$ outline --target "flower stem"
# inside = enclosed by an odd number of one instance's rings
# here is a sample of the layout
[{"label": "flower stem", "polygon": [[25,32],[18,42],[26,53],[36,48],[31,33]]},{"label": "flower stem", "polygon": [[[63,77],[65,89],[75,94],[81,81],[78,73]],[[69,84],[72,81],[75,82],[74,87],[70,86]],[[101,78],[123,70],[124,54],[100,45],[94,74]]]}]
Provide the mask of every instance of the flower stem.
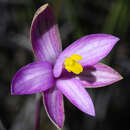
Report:
[{"label": "flower stem", "polygon": [[38,130],[40,125],[40,107],[41,109],[40,105],[41,99],[41,95],[37,94],[36,95],[36,100],[35,111],[35,115],[34,126],[34,130]]},{"label": "flower stem", "polygon": [[57,128],[59,130],[63,130],[61,128]]}]

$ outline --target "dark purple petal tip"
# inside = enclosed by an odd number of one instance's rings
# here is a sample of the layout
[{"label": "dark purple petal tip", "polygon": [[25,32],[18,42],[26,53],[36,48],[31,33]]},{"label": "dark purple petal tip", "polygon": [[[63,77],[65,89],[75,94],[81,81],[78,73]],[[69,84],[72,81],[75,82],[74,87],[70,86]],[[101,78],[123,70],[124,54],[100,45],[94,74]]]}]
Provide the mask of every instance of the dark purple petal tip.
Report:
[{"label": "dark purple petal tip", "polygon": [[52,10],[48,4],[44,4],[46,5],[41,6],[35,14],[32,22],[30,35],[31,35],[32,46],[34,51],[35,57],[36,55],[37,60],[42,61],[48,61],[53,64],[54,64],[55,61],[60,52],[61,52],[62,48],[61,41],[57,24],[56,24],[54,15]]}]

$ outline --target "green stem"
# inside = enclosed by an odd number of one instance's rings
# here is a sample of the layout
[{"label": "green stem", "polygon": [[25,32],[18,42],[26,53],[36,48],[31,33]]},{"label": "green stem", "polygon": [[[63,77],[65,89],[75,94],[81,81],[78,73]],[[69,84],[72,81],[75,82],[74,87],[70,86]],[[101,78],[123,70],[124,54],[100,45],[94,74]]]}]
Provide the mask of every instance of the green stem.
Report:
[{"label": "green stem", "polygon": [[41,95],[37,94],[36,95],[36,101],[35,114],[35,118],[34,122],[35,120],[34,125],[34,130],[38,130],[40,125],[40,105],[41,99]]}]

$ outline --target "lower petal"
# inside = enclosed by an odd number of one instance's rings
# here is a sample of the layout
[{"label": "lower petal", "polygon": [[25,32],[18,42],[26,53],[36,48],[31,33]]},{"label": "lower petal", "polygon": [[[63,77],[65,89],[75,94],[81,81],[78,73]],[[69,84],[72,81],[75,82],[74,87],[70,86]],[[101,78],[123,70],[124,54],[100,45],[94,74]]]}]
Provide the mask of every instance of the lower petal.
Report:
[{"label": "lower petal", "polygon": [[48,89],[48,90],[44,92],[43,96],[45,108],[48,115],[50,119],[58,128],[62,128],[64,123],[64,110],[63,97],[60,91],[55,87],[54,87],[50,89]]},{"label": "lower petal", "polygon": [[23,67],[17,72],[13,78],[11,86],[11,94],[15,94],[19,95],[22,94],[30,94],[44,91],[53,86],[54,82],[53,74],[52,71],[52,67],[50,63],[48,62],[34,62],[32,63],[27,65]]},{"label": "lower petal", "polygon": [[82,111],[90,115],[95,116],[95,111],[93,103],[91,99],[91,98],[88,93],[85,89],[80,83],[78,80],[72,79],[64,79],[66,78],[57,80],[56,84],[59,90],[67,97],[69,101]]}]

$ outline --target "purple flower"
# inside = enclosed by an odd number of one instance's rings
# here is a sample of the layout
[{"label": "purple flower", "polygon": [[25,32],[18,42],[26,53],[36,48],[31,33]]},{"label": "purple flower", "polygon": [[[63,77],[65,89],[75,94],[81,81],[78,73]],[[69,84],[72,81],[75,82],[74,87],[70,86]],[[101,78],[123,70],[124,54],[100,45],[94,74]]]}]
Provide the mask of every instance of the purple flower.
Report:
[{"label": "purple flower", "polygon": [[106,56],[111,51],[113,47],[120,39],[112,35],[104,34],[94,34],[86,36],[78,40],[73,43],[62,52],[62,47],[58,28],[55,22],[53,13],[49,5],[45,4],[37,11],[34,17],[31,28],[31,37],[32,45],[37,61],[29,64],[21,68],[15,75],[12,82],[11,89],[11,93],[16,95],[25,94],[31,94],[36,93],[43,92],[43,98],[46,111],[48,115],[51,120],[57,127],[62,128],[64,123],[64,109],[63,98],[62,94],[64,94],[69,101],[82,111],[92,116],[95,116],[95,112],[93,103],[88,93],[84,88],[91,88],[102,87],[113,83],[118,81],[122,79],[121,75],[117,72],[108,66],[98,62]]}]

